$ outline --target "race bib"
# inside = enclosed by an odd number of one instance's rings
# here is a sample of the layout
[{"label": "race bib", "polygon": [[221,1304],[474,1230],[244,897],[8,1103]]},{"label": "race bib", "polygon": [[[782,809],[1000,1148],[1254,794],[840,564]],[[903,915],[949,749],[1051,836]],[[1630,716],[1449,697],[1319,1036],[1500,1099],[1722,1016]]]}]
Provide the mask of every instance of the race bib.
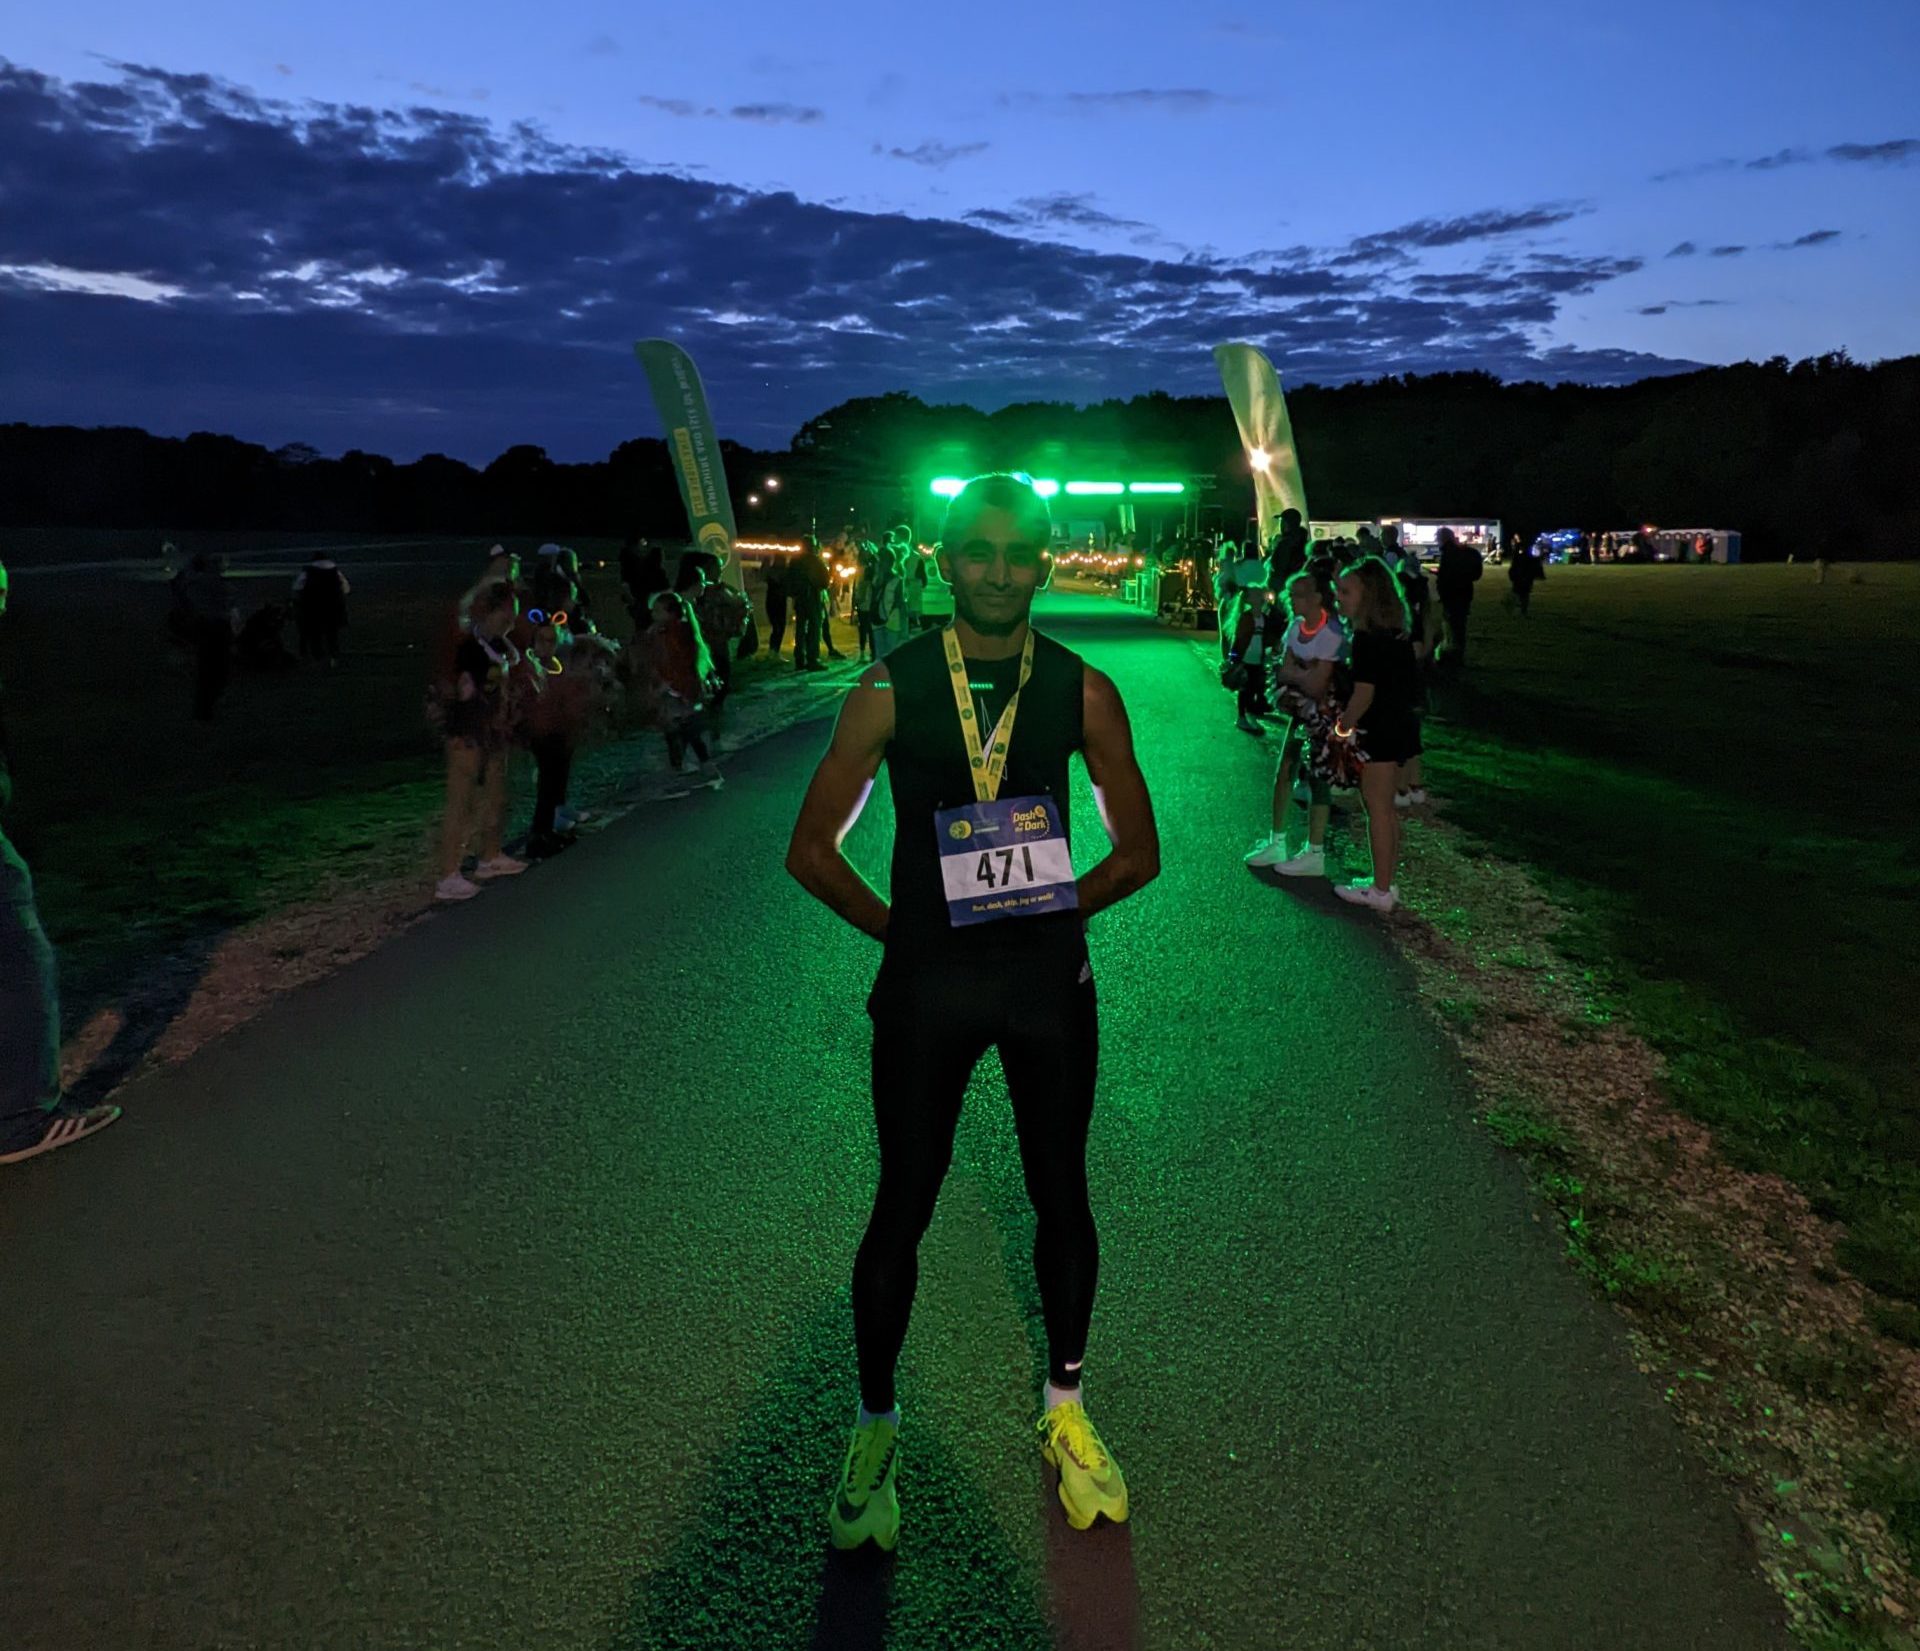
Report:
[{"label": "race bib", "polygon": [[982,802],[936,812],[935,822],[944,890],[953,927],[1011,918],[1045,915],[1077,909],[1077,890],[1060,806],[1053,797],[1042,795]]}]

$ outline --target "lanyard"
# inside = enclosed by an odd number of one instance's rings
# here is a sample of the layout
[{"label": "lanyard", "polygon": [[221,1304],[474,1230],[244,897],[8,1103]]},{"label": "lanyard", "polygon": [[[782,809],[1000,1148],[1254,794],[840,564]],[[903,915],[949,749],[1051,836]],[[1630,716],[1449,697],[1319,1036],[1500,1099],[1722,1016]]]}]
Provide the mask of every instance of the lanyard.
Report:
[{"label": "lanyard", "polygon": [[996,800],[1004,771],[1007,751],[1013,733],[1021,693],[1031,674],[1034,645],[1033,633],[1030,629],[1023,648],[1018,686],[990,735],[991,755],[983,748],[962,653],[951,627],[941,632],[950,673],[950,680],[969,760],[977,803]]}]

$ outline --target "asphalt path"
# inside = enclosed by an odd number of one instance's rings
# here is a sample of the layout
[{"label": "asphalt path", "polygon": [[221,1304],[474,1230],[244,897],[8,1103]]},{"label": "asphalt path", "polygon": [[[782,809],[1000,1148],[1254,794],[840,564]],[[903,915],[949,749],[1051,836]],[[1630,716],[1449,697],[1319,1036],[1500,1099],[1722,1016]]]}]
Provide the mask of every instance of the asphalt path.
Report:
[{"label": "asphalt path", "polygon": [[[855,1404],[847,1278],[874,1181],[864,1003],[878,952],[800,894],[780,859],[825,723],[801,726],[730,760],[727,789],[645,809],[535,872],[441,916],[123,1096],[129,1116],[96,1142],[5,1173],[0,1198],[0,1646],[30,1650],[265,1647],[1281,1647],[1764,1648],[1787,1643],[1729,1502],[1691,1459],[1613,1319],[1566,1266],[1518,1171],[1472,1122],[1464,1075],[1423,1013],[1380,921],[1312,888],[1255,881],[1238,862],[1262,816],[1269,769],[1186,641],[1097,598],[1054,596],[1041,622],[1115,677],[1130,707],[1166,845],[1162,879],[1091,926],[1105,1038],[1090,1165],[1103,1246],[1087,1400],[1129,1476],[1133,1522],[1074,1534],[1052,1498],[1032,1429],[1045,1362],[1020,1167],[996,1061],[977,1073],[934,1228],[901,1374],[903,1539],[892,1562],[829,1555],[823,1515]],[[893,828],[883,782],[848,849],[878,879]],[[1105,848],[1080,775],[1080,859]]]}]

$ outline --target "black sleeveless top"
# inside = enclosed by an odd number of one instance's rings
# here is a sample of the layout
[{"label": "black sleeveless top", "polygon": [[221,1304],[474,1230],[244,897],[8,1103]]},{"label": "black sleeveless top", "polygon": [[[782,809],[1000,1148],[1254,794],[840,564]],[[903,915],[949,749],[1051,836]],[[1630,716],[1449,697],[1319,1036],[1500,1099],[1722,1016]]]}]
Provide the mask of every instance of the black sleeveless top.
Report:
[{"label": "black sleeveless top", "polygon": [[[1084,950],[1084,923],[1077,911],[954,927],[949,922],[934,821],[936,811],[974,803],[972,772],[952,692],[941,631],[927,631],[896,647],[887,657],[896,727],[885,754],[895,815],[887,957],[900,959],[1019,956]],[[998,795],[1002,799],[1044,794],[1054,798],[1070,845],[1071,805],[1068,758],[1083,746],[1084,661],[1072,651],[1035,631],[1032,674],[1023,693]],[[966,662],[982,739],[987,738],[1019,683],[1020,656],[1003,660]]]}]

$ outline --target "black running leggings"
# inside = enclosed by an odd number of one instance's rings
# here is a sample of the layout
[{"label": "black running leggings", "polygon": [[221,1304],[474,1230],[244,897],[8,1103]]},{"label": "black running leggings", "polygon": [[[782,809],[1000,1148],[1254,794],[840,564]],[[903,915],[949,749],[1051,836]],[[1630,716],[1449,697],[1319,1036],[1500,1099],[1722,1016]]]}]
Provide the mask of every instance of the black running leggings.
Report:
[{"label": "black running leggings", "polygon": [[872,1412],[893,1408],[895,1367],[906,1333],[917,1281],[917,1252],[949,1165],[964,1091],[980,1056],[997,1044],[1007,1081],[1028,1194],[1036,1216],[1034,1262],[1049,1344],[1049,1378],[1063,1387],[1077,1383],[1087,1341],[1098,1272],[1098,1243],[1086,1178],[1086,1147],[1095,1089],[1099,1035],[1095,990],[1082,955],[1044,960],[917,967],[889,960],[868,1003],[873,1022],[872,1085],[881,1164],[873,1211],[854,1266],[853,1303],[862,1403]]}]

